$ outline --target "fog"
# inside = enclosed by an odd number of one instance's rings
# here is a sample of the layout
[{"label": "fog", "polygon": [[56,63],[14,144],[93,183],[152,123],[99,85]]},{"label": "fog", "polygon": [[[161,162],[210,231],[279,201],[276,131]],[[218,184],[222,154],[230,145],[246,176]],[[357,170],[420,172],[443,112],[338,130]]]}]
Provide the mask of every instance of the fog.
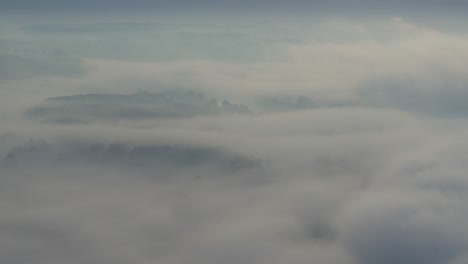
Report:
[{"label": "fog", "polygon": [[402,6],[377,12],[338,9],[282,11],[278,9],[258,10],[165,10],[71,11],[30,10],[1,17],[0,30],[0,262],[8,264],[108,263],[227,264],[241,263],[408,264],[460,264],[468,262],[468,165],[467,158],[468,78],[468,19],[456,9],[409,11]]}]

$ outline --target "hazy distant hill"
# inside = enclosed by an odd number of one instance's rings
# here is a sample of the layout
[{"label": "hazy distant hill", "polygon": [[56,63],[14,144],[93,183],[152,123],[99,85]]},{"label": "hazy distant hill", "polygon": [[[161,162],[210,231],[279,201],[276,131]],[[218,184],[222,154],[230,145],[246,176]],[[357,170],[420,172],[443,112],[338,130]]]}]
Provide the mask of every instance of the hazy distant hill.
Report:
[{"label": "hazy distant hill", "polygon": [[136,169],[134,170],[154,172],[163,170],[205,168],[211,168],[227,172],[235,172],[260,166],[260,162],[256,159],[251,157],[245,156],[220,149],[208,147],[169,144],[155,145],[135,145],[117,142],[112,143],[100,142],[95,143],[83,142],[72,142],[64,144],[53,144],[45,141],[37,140],[33,140],[23,145],[20,145],[12,149],[3,157],[2,164],[9,167],[48,166],[47,164],[51,164],[67,166],[75,164],[85,164],[88,166],[116,166],[119,168]]},{"label": "hazy distant hill", "polygon": [[256,103],[259,108],[268,111],[272,111],[277,112],[295,110],[299,110],[316,108],[317,104],[313,102],[310,98],[303,96],[296,97],[288,96],[267,96],[257,99]]},{"label": "hazy distant hill", "polygon": [[145,92],[127,95],[121,94],[88,94],[57,97],[50,98],[39,105],[29,109],[26,113],[27,117],[42,119],[42,121],[58,123],[76,123],[96,121],[100,120],[139,119],[166,118],[187,118],[202,115],[229,114],[244,114],[251,113],[250,109],[244,105],[233,104],[225,100],[220,103],[215,99],[206,98],[204,94],[193,91],[181,90],[169,90],[160,92]]}]

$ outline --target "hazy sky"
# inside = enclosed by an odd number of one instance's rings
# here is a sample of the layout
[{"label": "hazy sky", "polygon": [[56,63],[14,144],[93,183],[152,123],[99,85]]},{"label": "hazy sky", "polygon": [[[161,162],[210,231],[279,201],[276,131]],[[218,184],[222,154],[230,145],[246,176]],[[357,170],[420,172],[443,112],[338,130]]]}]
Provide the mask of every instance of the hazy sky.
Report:
[{"label": "hazy sky", "polygon": [[120,7],[132,8],[137,7],[154,7],[167,5],[170,6],[203,6],[210,5],[222,7],[223,6],[235,6],[239,5],[252,6],[261,6],[278,5],[282,6],[297,5],[354,5],[372,5],[393,4],[405,6],[416,4],[422,6],[428,4],[450,5],[455,3],[462,4],[466,4],[467,0],[427,0],[421,1],[383,0],[331,0],[327,1],[305,0],[292,0],[288,1],[274,0],[137,0],[133,1],[129,0],[97,0],[93,1],[89,0],[80,1],[66,0],[46,0],[42,1],[22,0],[13,1],[3,0],[0,3],[2,6],[19,7],[41,7],[45,8],[58,7]]}]

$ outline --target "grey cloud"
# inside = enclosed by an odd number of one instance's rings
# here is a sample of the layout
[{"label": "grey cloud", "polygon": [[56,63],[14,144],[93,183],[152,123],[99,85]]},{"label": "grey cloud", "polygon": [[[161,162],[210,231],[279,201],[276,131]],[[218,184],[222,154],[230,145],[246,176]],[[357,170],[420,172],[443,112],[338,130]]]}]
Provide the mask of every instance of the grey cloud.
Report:
[{"label": "grey cloud", "polygon": [[[343,223],[345,223],[343,238],[344,243],[349,250],[365,263],[452,263],[462,259],[468,247],[468,241],[466,235],[468,231],[462,224],[468,213],[467,207],[458,199],[466,194],[467,187],[463,173],[466,169],[466,165],[460,160],[467,145],[458,141],[458,135],[454,141],[445,143],[423,148],[415,153],[411,153],[402,156],[390,165],[390,169],[384,172],[378,177],[369,191],[361,197],[355,200],[346,211]],[[457,147],[453,146],[454,142],[459,142]]]},{"label": "grey cloud", "polygon": [[438,197],[432,197],[425,194],[391,192],[387,194],[383,192],[376,195],[370,195],[356,206],[351,208],[353,217],[347,224],[347,232],[345,231],[345,243],[349,250],[354,254],[364,263],[429,263],[433,264],[448,263],[461,255],[466,251],[468,246],[465,235],[466,230],[460,230],[460,223],[453,223],[454,219],[446,216],[453,214],[451,206],[438,205]]},{"label": "grey cloud", "polygon": [[[426,129],[413,122],[401,123],[406,115],[399,113],[374,113],[374,122],[401,132],[383,133],[375,126],[368,125],[372,113],[363,110],[337,108],[285,113],[281,116],[247,116],[241,119],[235,117],[205,120],[183,120],[185,135],[180,134],[172,139],[179,142],[186,137],[195,137],[194,142],[203,139],[197,132],[204,124],[214,128],[223,125],[210,133],[222,135],[222,140],[211,136],[210,142],[253,153],[263,159],[264,171],[248,168],[233,173],[228,170],[206,170],[197,163],[185,170],[183,165],[188,147],[173,148],[178,154],[174,156],[148,139],[163,136],[159,127],[146,127],[153,136],[139,139],[147,144],[143,149],[164,150],[160,155],[147,150],[140,161],[148,161],[147,166],[138,166],[131,170],[122,170],[123,166],[135,160],[132,154],[143,144],[91,144],[99,138],[91,127],[84,127],[82,131],[64,130],[47,125],[48,136],[56,140],[53,144],[37,141],[12,150],[18,165],[1,168],[5,173],[1,194],[6,202],[1,208],[12,213],[2,219],[6,230],[20,230],[9,235],[19,239],[22,231],[28,242],[4,255],[11,260],[24,260],[24,255],[42,261],[87,261],[91,263],[126,261],[185,263],[208,263],[244,261],[248,263],[283,263],[288,260],[307,264],[312,259],[332,264],[372,263],[386,256],[407,260],[425,260],[434,247],[423,244],[428,240],[440,248],[441,258],[432,258],[430,263],[445,263],[462,255],[464,243],[463,225],[453,225],[464,218],[463,214],[448,217],[451,229],[444,228],[444,211],[452,209],[419,191],[397,196],[402,200],[385,198],[389,187],[390,197],[400,193],[391,189],[406,184],[406,177],[392,184],[376,174],[392,175],[416,162],[407,159],[407,166],[398,159],[407,153],[405,140],[411,141],[415,150],[428,142],[418,134]],[[400,232],[391,232],[395,239],[387,233],[389,227],[404,225],[413,213],[440,205],[443,210],[427,216],[422,215],[419,222],[412,222]],[[111,142],[120,138],[110,130],[120,130],[131,140],[134,128],[112,127],[103,132]],[[215,166],[221,165],[225,153],[215,151],[207,161]],[[383,140],[393,140],[392,149],[377,144]],[[55,243],[62,243],[66,250],[52,252]],[[318,126],[326,127],[339,133],[323,134]],[[170,121],[164,127],[176,131],[178,124]],[[23,215],[28,215],[28,221],[18,228],[10,222],[23,223]],[[154,181],[156,175],[169,176],[168,180]],[[268,136],[258,136],[266,129],[272,130]],[[54,133],[70,139],[58,141]],[[393,164],[395,168],[389,172],[382,169]],[[43,241],[41,248],[33,243],[37,240]],[[433,152],[436,157],[443,157],[444,153]],[[256,144],[250,152],[251,139]],[[396,240],[400,248],[391,247]],[[295,128],[294,134],[285,131]],[[168,163],[176,164],[167,170]],[[305,119],[315,125],[304,124]],[[419,133],[408,133],[415,128]],[[161,157],[164,163],[157,163]]]}]

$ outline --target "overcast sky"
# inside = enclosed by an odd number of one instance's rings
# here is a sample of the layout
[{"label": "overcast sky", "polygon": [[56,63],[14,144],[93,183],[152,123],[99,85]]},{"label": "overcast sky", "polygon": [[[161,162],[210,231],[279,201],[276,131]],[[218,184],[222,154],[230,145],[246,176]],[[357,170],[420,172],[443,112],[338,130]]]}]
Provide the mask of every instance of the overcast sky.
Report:
[{"label": "overcast sky", "polygon": [[56,7],[117,7],[121,8],[124,7],[132,8],[147,7],[170,6],[233,6],[244,5],[248,6],[257,5],[262,6],[279,5],[283,6],[300,5],[333,5],[337,4],[342,5],[365,5],[374,4],[378,5],[385,4],[393,4],[405,6],[412,4],[421,5],[425,5],[429,3],[446,5],[455,3],[462,4],[468,3],[468,0],[412,0],[408,1],[398,0],[331,0],[327,1],[309,0],[291,0],[287,1],[281,0],[134,0],[84,0],[80,1],[68,0],[46,0],[42,1],[28,0],[19,0],[15,1],[7,0],[1,0],[0,5],[6,7],[20,7],[24,8],[35,7],[41,7],[45,8]]}]

